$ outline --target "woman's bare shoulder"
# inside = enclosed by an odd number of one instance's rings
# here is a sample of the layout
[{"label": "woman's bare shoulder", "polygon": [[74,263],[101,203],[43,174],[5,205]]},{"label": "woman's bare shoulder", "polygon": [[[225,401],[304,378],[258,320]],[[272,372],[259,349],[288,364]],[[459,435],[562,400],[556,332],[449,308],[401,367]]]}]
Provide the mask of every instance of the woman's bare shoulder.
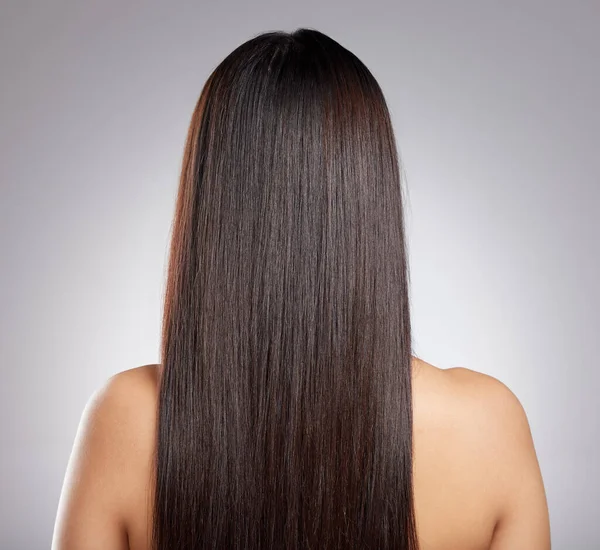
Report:
[{"label": "woman's bare shoulder", "polygon": [[123,431],[128,440],[136,443],[136,448],[146,448],[153,443],[153,439],[156,422],[156,414],[158,394],[159,365],[149,364],[122,371],[112,376],[99,388],[91,399],[88,407],[93,403],[99,410],[99,414],[108,424],[117,423]]},{"label": "woman's bare shoulder", "polygon": [[107,384],[129,385],[137,388],[143,391],[148,391],[154,394],[158,385],[160,364],[148,364],[140,366],[131,368],[120,372],[112,376],[108,379]]},{"label": "woman's bare shoulder", "polygon": [[[122,371],[114,375],[98,390],[96,399],[100,401],[103,413],[108,426],[114,424],[115,429],[118,425],[123,433],[123,441],[129,442],[123,450],[129,453],[132,462],[139,468],[149,468],[154,449],[155,442],[156,420],[158,397],[159,365],[149,364]],[[115,446],[120,441],[114,440]]]},{"label": "woman's bare shoulder", "polygon": [[444,415],[463,414],[465,419],[472,419],[463,427],[468,428],[475,428],[482,425],[475,420],[479,419],[482,422],[504,421],[508,424],[516,422],[521,422],[525,419],[525,411],[520,401],[513,391],[503,382],[495,377],[478,371],[463,367],[454,367],[446,369],[439,368],[420,359],[415,359],[413,383],[415,390],[415,399],[430,407],[435,404],[432,399],[438,401],[439,407],[443,409]]},{"label": "woman's bare shoulder", "polygon": [[448,433],[457,444],[456,451],[470,453],[477,450],[479,458],[501,461],[518,446],[531,446],[532,440],[528,419],[522,403],[513,391],[504,382],[493,376],[464,367],[441,369],[419,359],[413,380],[415,413],[416,419],[430,424],[437,423],[438,427]]},{"label": "woman's bare shoulder", "polygon": [[[526,412],[519,398],[504,382],[493,376],[463,367],[441,369],[417,359],[414,382],[414,398],[417,484],[421,483],[422,515],[427,514],[427,509],[439,505],[432,501],[438,498],[440,483],[444,483],[449,498],[447,515],[454,515],[454,526],[463,521],[466,527],[475,519],[487,525],[493,550],[508,548],[549,548],[549,520],[544,488]],[[461,494],[463,501],[462,509],[452,504],[455,495]],[[433,482],[436,472],[440,473],[440,479]],[[437,522],[439,518],[431,518],[431,526]],[[465,514],[461,519],[456,514]]]},{"label": "woman's bare shoulder", "polygon": [[128,548],[129,526],[137,517],[134,511],[143,508],[149,495],[155,437],[157,370],[156,365],[146,365],[121,372],[110,377],[90,397],[82,414],[66,473],[60,498],[54,530],[52,548],[58,550],[97,548]]}]

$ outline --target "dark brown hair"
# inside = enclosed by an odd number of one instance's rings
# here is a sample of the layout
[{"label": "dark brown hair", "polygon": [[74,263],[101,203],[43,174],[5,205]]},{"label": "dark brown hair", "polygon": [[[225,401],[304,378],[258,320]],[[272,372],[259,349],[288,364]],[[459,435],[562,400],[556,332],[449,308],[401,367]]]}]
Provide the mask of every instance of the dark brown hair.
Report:
[{"label": "dark brown hair", "polygon": [[197,103],[188,133],[175,212],[163,319],[152,547],[156,549],[417,549],[412,478],[411,334],[400,165],[388,109],[381,88],[367,67],[351,52],[323,33],[302,27],[294,32],[268,32],[255,36],[232,51],[209,76]]}]

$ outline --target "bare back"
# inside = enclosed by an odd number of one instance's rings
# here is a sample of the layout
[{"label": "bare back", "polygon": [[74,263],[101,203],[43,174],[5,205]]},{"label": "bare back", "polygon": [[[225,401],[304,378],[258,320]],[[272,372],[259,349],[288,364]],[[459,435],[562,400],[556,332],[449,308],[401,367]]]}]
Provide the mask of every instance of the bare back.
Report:
[{"label": "bare back", "polygon": [[[550,550],[550,537],[548,515],[543,484],[525,413],[513,393],[495,378],[463,368],[439,369],[415,357],[413,364],[414,455],[414,484],[417,527],[421,550]],[[146,365],[117,374],[88,407],[69,466],[58,514],[53,546],[54,550],[88,549],[75,541],[89,539],[85,524],[97,502],[92,496],[95,486],[112,487],[115,495],[105,495],[113,524],[118,523],[118,530],[99,547],[113,549],[149,550],[152,505],[151,492],[157,389],[157,365]],[[97,527],[108,538],[108,525]],[[105,441],[110,434],[112,443]]]}]

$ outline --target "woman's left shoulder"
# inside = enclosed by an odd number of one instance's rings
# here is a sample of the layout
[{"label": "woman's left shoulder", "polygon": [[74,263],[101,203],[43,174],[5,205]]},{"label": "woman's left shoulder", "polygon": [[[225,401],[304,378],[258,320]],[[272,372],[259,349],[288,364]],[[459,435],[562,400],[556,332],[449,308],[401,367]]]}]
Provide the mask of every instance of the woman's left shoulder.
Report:
[{"label": "woman's left shoulder", "polygon": [[84,549],[101,546],[107,548],[127,548],[127,527],[131,518],[132,511],[139,507],[148,494],[149,486],[148,481],[151,477],[155,442],[158,378],[158,365],[145,365],[120,372],[107,379],[90,397],[82,413],[62,489],[53,538],[53,549]]}]

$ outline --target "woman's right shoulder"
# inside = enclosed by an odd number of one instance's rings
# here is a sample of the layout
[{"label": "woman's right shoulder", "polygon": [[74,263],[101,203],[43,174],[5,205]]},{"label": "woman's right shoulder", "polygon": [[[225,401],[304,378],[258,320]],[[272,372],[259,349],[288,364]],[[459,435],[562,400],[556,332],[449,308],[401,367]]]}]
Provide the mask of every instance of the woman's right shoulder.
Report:
[{"label": "woman's right shoulder", "polygon": [[415,378],[416,425],[421,434],[423,452],[432,445],[438,445],[426,434],[429,429],[445,442],[443,459],[454,465],[452,472],[457,478],[457,484],[480,492],[474,499],[486,506],[493,520],[492,550],[508,548],[550,548],[549,520],[545,491],[528,418],[524,407],[518,397],[504,382],[493,376],[463,367],[439,369],[425,362]]},{"label": "woman's right shoulder", "polygon": [[441,369],[419,359],[416,363],[416,374],[414,380],[416,390],[430,406],[432,398],[438,401],[445,414],[462,416],[464,420],[472,419],[464,424],[464,428],[471,429],[486,428],[486,433],[490,429],[504,431],[513,433],[514,429],[529,429],[527,418],[524,407],[517,396],[504,382],[493,376],[464,367],[456,367]]}]

